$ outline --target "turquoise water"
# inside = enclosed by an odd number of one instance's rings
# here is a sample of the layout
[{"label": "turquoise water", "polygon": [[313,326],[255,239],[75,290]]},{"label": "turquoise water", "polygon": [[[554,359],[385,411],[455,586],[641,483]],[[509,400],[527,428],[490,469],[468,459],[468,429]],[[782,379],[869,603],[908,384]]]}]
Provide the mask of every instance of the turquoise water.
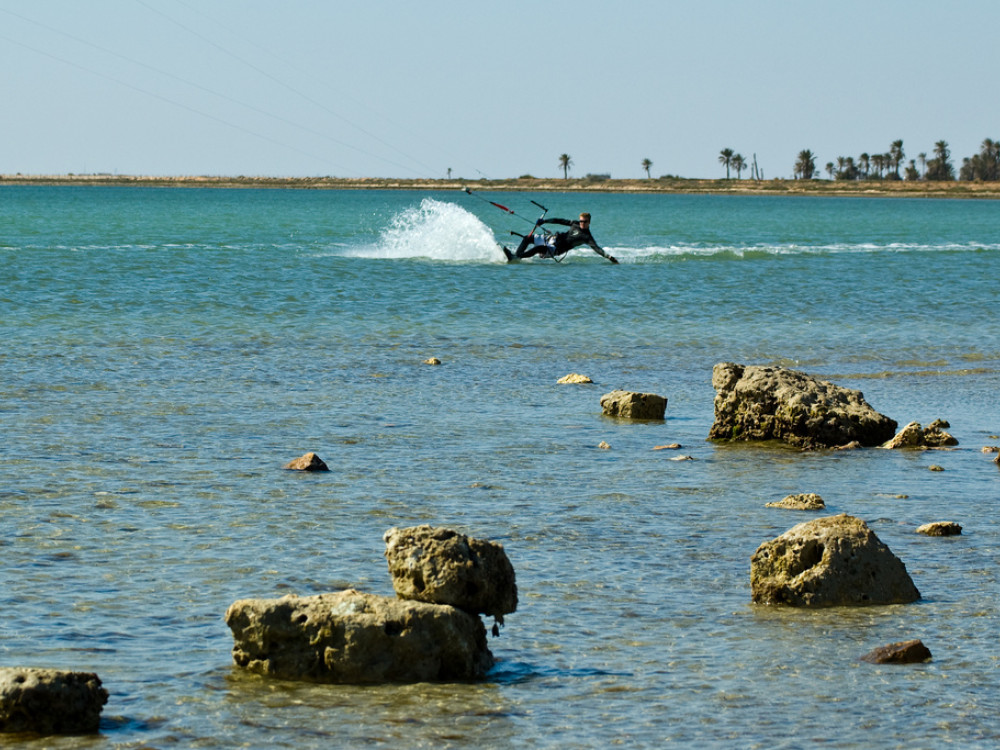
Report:
[{"label": "turquoise water", "polygon": [[[530,226],[465,193],[0,187],[0,497],[2,566],[0,664],[94,670],[111,692],[99,737],[28,743],[56,747],[605,746],[695,745],[720,747],[995,746],[1000,739],[999,469],[980,448],[1000,444],[999,202],[938,200],[510,193],[488,196],[533,219],[532,198],[565,218],[588,209],[598,241],[623,262],[614,267],[584,248],[565,260],[503,264],[493,241]],[[521,606],[491,647],[499,663],[484,684],[353,687],[277,683],[234,671],[223,613],[234,599],[355,588],[391,595],[381,536],[388,527],[421,523],[444,525],[504,543],[517,572]],[[712,415],[711,368],[720,361],[787,365],[862,390],[872,406],[901,423],[947,418],[961,446],[955,451],[816,453],[706,443]],[[748,559],[759,544],[811,516],[763,507],[793,492],[819,492],[830,510],[861,516],[906,564],[924,598],[915,605],[808,612],[751,606]],[[601,417],[599,396],[616,388],[656,392],[670,399],[664,423],[632,424]],[[876,645],[921,637],[935,657],[925,666],[877,667],[856,660]],[[331,465],[329,475],[282,472],[281,465],[311,449]],[[913,533],[917,524],[952,519],[966,527],[962,537],[934,540]],[[556,385],[570,371],[593,377],[592,386]],[[676,441],[680,452],[652,450]]]}]

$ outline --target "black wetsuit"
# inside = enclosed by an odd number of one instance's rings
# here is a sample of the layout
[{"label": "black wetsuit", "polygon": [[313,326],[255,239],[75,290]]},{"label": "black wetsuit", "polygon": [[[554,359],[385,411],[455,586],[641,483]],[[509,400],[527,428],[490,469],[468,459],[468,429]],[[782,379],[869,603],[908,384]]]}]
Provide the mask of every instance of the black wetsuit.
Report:
[{"label": "black wetsuit", "polygon": [[543,224],[558,224],[571,227],[568,231],[554,234],[554,245],[533,245],[533,234],[528,234],[523,238],[515,254],[516,258],[528,258],[541,253],[556,256],[564,255],[570,250],[583,245],[588,245],[598,254],[605,258],[612,259],[596,242],[589,230],[580,226],[580,222],[556,218],[552,218],[539,222]]}]

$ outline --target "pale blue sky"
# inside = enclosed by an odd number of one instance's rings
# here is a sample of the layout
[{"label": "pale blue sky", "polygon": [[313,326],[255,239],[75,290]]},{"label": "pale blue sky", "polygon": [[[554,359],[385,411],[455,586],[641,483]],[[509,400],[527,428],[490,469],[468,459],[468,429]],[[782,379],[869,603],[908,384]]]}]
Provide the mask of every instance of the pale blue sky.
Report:
[{"label": "pale blue sky", "polygon": [[3,114],[0,173],[68,173],[443,177],[450,166],[455,177],[558,176],[560,153],[572,156],[571,174],[606,173],[622,178],[643,176],[641,161],[652,159],[652,176],[720,177],[719,150],[728,147],[759,162],[765,177],[790,177],[798,151],[811,148],[820,166],[839,157],[888,151],[891,141],[902,138],[907,159],[932,151],[936,140],[948,141],[956,167],[988,137],[1000,139],[998,0],[833,0],[682,0],[550,0],[489,2],[414,0],[0,0],[0,98]]}]

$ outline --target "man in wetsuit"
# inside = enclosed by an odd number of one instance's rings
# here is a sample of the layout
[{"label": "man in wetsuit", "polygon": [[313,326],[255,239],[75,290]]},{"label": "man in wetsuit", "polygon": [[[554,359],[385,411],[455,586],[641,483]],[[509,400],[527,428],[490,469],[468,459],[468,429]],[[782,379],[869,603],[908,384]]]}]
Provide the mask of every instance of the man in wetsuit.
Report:
[{"label": "man in wetsuit", "polygon": [[590,221],[591,217],[589,213],[581,213],[578,221],[555,218],[539,220],[536,225],[547,224],[557,224],[571,227],[568,231],[551,235],[533,233],[524,236],[516,252],[512,255],[508,252],[509,259],[518,259],[529,258],[538,254],[554,257],[563,255],[570,250],[585,244],[590,246],[594,251],[614,264],[618,263],[617,259],[607,253],[598,245],[590,232]]}]

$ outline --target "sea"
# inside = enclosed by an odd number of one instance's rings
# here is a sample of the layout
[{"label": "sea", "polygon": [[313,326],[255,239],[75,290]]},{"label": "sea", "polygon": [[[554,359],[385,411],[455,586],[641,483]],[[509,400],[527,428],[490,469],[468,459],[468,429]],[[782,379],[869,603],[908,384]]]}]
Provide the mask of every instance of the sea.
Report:
[{"label": "sea", "polygon": [[[988,748],[1000,745],[1000,468],[987,448],[1000,445],[1000,201],[865,197],[490,192],[473,182],[466,191],[224,189],[0,185],[0,665],[96,671],[110,695],[97,736],[5,739],[23,748],[636,747],[781,748]],[[236,599],[357,589],[392,596],[382,537],[387,528],[438,525],[503,544],[516,572],[520,605],[489,645],[498,663],[482,682],[322,686],[268,679],[235,668],[224,613]],[[800,451],[773,445],[719,444],[706,440],[713,420],[712,368],[719,362],[784,366],[860,391],[871,406],[900,423],[946,420],[959,446],[939,451]],[[751,603],[750,558],[759,545],[807,519],[841,513],[861,517],[905,564],[923,598],[908,605],[807,610]],[[595,239],[622,262],[614,266],[584,246],[563,259],[506,264],[496,243],[513,245],[541,213],[567,219],[589,210]],[[666,396],[666,419],[640,423],[602,416],[600,397],[617,388]],[[858,658],[877,646],[917,637],[933,657],[917,665],[873,665]],[[818,514],[764,507],[800,491],[820,493],[827,508]],[[329,465],[327,474],[286,471],[284,464],[312,450]],[[961,523],[961,536],[932,539],[915,530],[933,520]],[[558,384],[571,372],[588,376],[592,384]]]}]

